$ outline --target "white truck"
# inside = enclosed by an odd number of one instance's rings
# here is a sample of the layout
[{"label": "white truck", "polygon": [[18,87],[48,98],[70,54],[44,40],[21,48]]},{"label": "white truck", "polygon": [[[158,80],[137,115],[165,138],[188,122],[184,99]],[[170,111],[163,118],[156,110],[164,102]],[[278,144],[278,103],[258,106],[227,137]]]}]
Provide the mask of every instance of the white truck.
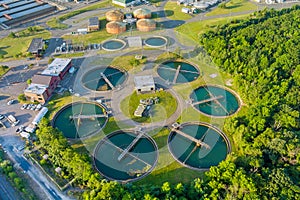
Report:
[{"label": "white truck", "polygon": [[16,119],[13,115],[8,115],[7,120],[8,118],[8,120],[11,124],[12,127],[16,126],[20,121]]}]

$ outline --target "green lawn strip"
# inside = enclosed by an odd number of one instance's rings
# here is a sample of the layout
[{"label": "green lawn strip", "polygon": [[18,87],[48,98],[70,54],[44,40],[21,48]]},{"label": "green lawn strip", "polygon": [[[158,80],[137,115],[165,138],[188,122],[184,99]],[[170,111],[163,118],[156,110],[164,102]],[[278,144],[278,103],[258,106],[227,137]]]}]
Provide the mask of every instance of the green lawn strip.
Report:
[{"label": "green lawn strip", "polygon": [[[176,110],[177,106],[177,102],[175,98],[168,92],[164,91],[157,91],[159,92],[143,94],[138,94],[135,92],[127,97],[123,100],[121,102],[121,109],[124,114],[134,120],[141,123],[147,123],[160,121],[165,119],[171,116]],[[150,113],[152,113],[152,118],[148,117],[136,117],[134,116],[134,112],[138,106],[140,102],[140,99],[146,99],[151,97],[158,97],[159,99],[159,103],[157,104],[152,105],[150,109]]]},{"label": "green lawn strip", "polygon": [[41,38],[46,39],[50,38],[51,35],[49,31],[47,31],[40,27],[39,26],[37,31],[29,32],[27,29],[19,32],[14,33],[17,36],[13,37],[15,38],[8,36],[0,40],[0,62],[19,59],[24,58],[28,55],[27,50],[33,38]]},{"label": "green lawn strip", "polygon": [[256,10],[257,8],[257,6],[252,2],[248,0],[232,0],[225,4],[226,7],[224,8],[218,7],[214,9],[210,12],[207,13],[206,16],[211,16],[218,15],[227,14],[235,12],[241,12],[245,11]]},{"label": "green lawn strip", "polygon": [[249,15],[249,14],[245,15],[242,15],[230,17],[227,17],[212,19],[201,21],[193,22],[185,24],[182,25],[176,28],[175,27],[175,31],[181,36],[177,38],[184,43],[184,35],[196,42],[198,43],[199,39],[199,35],[207,31],[211,30],[216,29],[218,25],[224,24],[230,22],[231,20],[238,19],[244,19],[250,16]]},{"label": "green lawn strip", "polygon": [[7,66],[0,65],[0,77],[1,77],[8,72],[10,68]]},{"label": "green lawn strip", "polygon": [[50,28],[59,29],[67,29],[68,27],[68,25],[63,23],[61,23],[61,21],[57,18],[55,17],[51,19],[46,22],[46,23]]},{"label": "green lawn strip", "polygon": [[110,65],[128,71],[134,70],[135,71],[139,71],[146,62],[147,61],[146,57],[141,58],[143,59],[137,60],[134,55],[128,55],[126,56],[116,57],[111,63]]},{"label": "green lawn strip", "polygon": [[70,53],[60,54],[54,55],[55,58],[68,58],[79,57],[83,57],[84,56],[84,52],[78,52],[74,53]]},{"label": "green lawn strip", "polygon": [[188,14],[184,13],[181,11],[184,6],[182,5],[177,5],[177,3],[176,2],[168,1],[165,6],[164,9],[165,14],[169,19],[174,20],[186,20],[191,19],[193,15]]},{"label": "green lawn strip", "polygon": [[73,11],[69,12],[66,14],[62,15],[57,18],[55,17],[47,21],[47,25],[52,28],[61,29],[65,29],[69,26],[67,25],[62,23],[63,21],[72,17],[80,14],[86,12],[94,10],[105,7],[109,5],[110,5],[110,1],[106,0],[101,2],[100,2],[93,5],[89,6]]},{"label": "green lawn strip", "polygon": [[[197,177],[202,177],[203,173],[198,171],[192,170],[183,166],[176,161],[172,156],[168,149],[167,144],[167,140],[170,130],[166,128],[164,128],[152,136],[156,143],[159,149],[159,153],[158,162],[152,173],[141,180],[136,182],[135,184],[142,184],[161,185],[165,182],[169,182],[169,183],[173,184],[181,182],[183,183],[187,183]],[[148,134],[152,135],[151,133]]]},{"label": "green lawn strip", "polygon": [[90,44],[95,43],[100,43],[104,41],[105,40],[109,39],[112,35],[106,32],[107,31],[103,29],[103,30],[92,32],[89,33],[84,35],[64,35],[63,38],[65,40],[72,40],[72,43],[75,44],[80,44],[82,43],[86,45],[90,43]]}]

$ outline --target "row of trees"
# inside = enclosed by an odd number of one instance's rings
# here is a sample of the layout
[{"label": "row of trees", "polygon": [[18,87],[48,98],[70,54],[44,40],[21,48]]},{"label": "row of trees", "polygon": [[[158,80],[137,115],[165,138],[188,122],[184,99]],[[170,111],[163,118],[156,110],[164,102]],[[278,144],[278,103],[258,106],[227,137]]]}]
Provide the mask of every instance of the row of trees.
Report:
[{"label": "row of trees", "polygon": [[300,46],[300,33],[299,29],[300,19],[300,6],[289,9],[284,9],[280,11],[266,10],[255,13],[254,18],[238,22],[237,24],[225,25],[216,30],[203,34],[200,40],[209,54],[220,69],[233,75],[235,85],[243,97],[247,107],[246,112],[242,112],[226,121],[224,128],[232,137],[237,150],[234,164],[245,169],[246,175],[254,180],[254,184],[260,196],[268,199],[272,198],[287,199],[299,199],[300,189],[299,185],[300,181],[299,165],[300,157],[299,139],[300,133],[300,56],[299,52]]},{"label": "row of trees", "polygon": [[37,133],[40,145],[47,151],[49,158],[54,165],[62,168],[64,174],[68,174],[76,179],[76,185],[86,189],[82,196],[83,199],[141,199],[199,199],[235,198],[249,197],[249,199],[259,199],[259,196],[253,180],[249,177],[247,177],[245,170],[236,166],[233,161],[235,158],[233,157],[221,163],[219,167],[212,167],[210,171],[206,173],[206,179],[195,179],[189,184],[185,184],[179,183],[175,185],[172,185],[167,182],[160,186],[150,185],[143,185],[139,186],[131,184],[122,185],[116,182],[108,181],[101,178],[99,174],[92,169],[89,158],[76,152],[69,145],[67,141],[60,131],[50,126],[48,121],[43,119],[39,126]]},{"label": "row of trees", "polygon": [[[37,198],[25,187],[26,184],[22,178],[16,173],[14,168],[13,168],[12,164],[9,160],[5,158],[4,153],[4,152],[0,147],[0,174],[5,174],[15,188],[22,192],[24,198],[29,199],[33,199]],[[0,184],[2,184],[1,182]]]}]

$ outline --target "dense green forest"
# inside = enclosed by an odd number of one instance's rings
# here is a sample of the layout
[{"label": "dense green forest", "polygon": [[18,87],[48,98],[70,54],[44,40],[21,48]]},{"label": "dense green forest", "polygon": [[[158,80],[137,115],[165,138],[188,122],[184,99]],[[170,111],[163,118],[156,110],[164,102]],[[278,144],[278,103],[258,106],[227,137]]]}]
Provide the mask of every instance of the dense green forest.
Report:
[{"label": "dense green forest", "polygon": [[237,115],[226,120],[224,131],[233,138],[233,145],[236,151],[216,167],[212,167],[205,175],[204,179],[191,180],[190,184],[179,183],[173,186],[167,182],[160,186],[150,185],[139,186],[132,184],[121,185],[117,183],[104,180],[92,169],[89,158],[74,151],[60,132],[50,126],[48,122],[44,120],[41,124],[37,134],[40,143],[49,154],[49,159],[56,165],[62,167],[65,176],[76,177],[76,185],[86,189],[80,198],[88,199],[194,199],[300,199],[300,168],[299,164],[300,158],[300,70],[300,33],[299,29],[300,19],[300,7],[278,11],[273,10],[256,12],[250,19],[239,21],[234,21],[229,24],[218,27],[216,31],[211,31],[202,35],[200,41],[219,69],[232,75],[236,88],[242,96],[246,107]]}]

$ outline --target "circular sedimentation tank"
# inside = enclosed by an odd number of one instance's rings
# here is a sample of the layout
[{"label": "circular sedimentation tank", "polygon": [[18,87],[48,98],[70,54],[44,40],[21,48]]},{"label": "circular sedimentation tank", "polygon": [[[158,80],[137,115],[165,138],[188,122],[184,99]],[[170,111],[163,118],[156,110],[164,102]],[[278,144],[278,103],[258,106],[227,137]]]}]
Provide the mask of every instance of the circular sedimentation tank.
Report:
[{"label": "circular sedimentation tank", "polygon": [[106,31],[111,34],[118,34],[122,33],[126,31],[126,23],[115,21],[113,21],[106,24]]},{"label": "circular sedimentation tank", "polygon": [[164,47],[166,46],[168,41],[167,38],[160,36],[155,36],[147,38],[144,42],[146,46],[154,48],[159,48]]},{"label": "circular sedimentation tank", "polygon": [[124,17],[124,13],[122,11],[118,10],[112,10],[107,12],[106,11],[105,17],[106,15],[106,20],[109,21],[121,21],[119,22],[123,21]]},{"label": "circular sedimentation tank", "polygon": [[55,115],[52,121],[53,127],[57,128],[62,131],[63,135],[67,138],[72,139],[84,138],[100,131],[106,124],[108,118],[104,107],[97,103],[81,102],[72,103],[67,105],[58,111]]},{"label": "circular sedimentation tank", "polygon": [[144,8],[140,8],[138,9],[133,12],[133,16],[138,19],[147,19],[151,18],[151,11],[148,9]]},{"label": "circular sedimentation tank", "polygon": [[110,67],[101,67],[90,70],[82,77],[82,85],[91,90],[98,91],[108,91],[120,86],[126,79],[126,73],[116,68]]},{"label": "circular sedimentation tank", "polygon": [[102,45],[102,49],[108,51],[116,51],[121,50],[126,46],[126,42],[120,39],[110,39],[112,40],[105,41]]},{"label": "circular sedimentation tank", "polygon": [[221,131],[214,127],[208,124],[200,122],[194,123],[188,123],[182,124],[177,130],[173,129],[170,134],[168,138],[168,144],[169,150],[176,161],[189,168],[197,170],[207,170],[212,166],[216,166],[220,162],[226,158],[227,154],[231,152],[231,147],[228,138]]},{"label": "circular sedimentation tank", "polygon": [[105,177],[110,180],[115,180],[121,182],[129,182],[138,180],[144,177],[152,171],[155,166],[157,162],[158,156],[158,149],[155,143],[151,137],[144,133],[142,134],[132,131],[125,131],[121,130],[110,134],[99,142],[96,147],[94,153],[94,164],[99,173]]},{"label": "circular sedimentation tank", "polygon": [[168,61],[159,65],[157,69],[157,72],[160,77],[169,83],[175,84],[178,83],[185,83],[193,81],[198,78],[200,74],[198,68],[195,66],[189,63],[181,61]]},{"label": "circular sedimentation tank", "polygon": [[216,117],[224,117],[232,115],[238,111],[240,107],[240,100],[237,94],[230,90],[226,88],[212,85],[206,85],[198,88],[194,90],[190,96],[193,107],[203,114]]},{"label": "circular sedimentation tank", "polygon": [[146,32],[152,31],[156,29],[156,22],[154,20],[150,19],[139,19],[136,24],[137,26],[137,28],[139,31]]}]

